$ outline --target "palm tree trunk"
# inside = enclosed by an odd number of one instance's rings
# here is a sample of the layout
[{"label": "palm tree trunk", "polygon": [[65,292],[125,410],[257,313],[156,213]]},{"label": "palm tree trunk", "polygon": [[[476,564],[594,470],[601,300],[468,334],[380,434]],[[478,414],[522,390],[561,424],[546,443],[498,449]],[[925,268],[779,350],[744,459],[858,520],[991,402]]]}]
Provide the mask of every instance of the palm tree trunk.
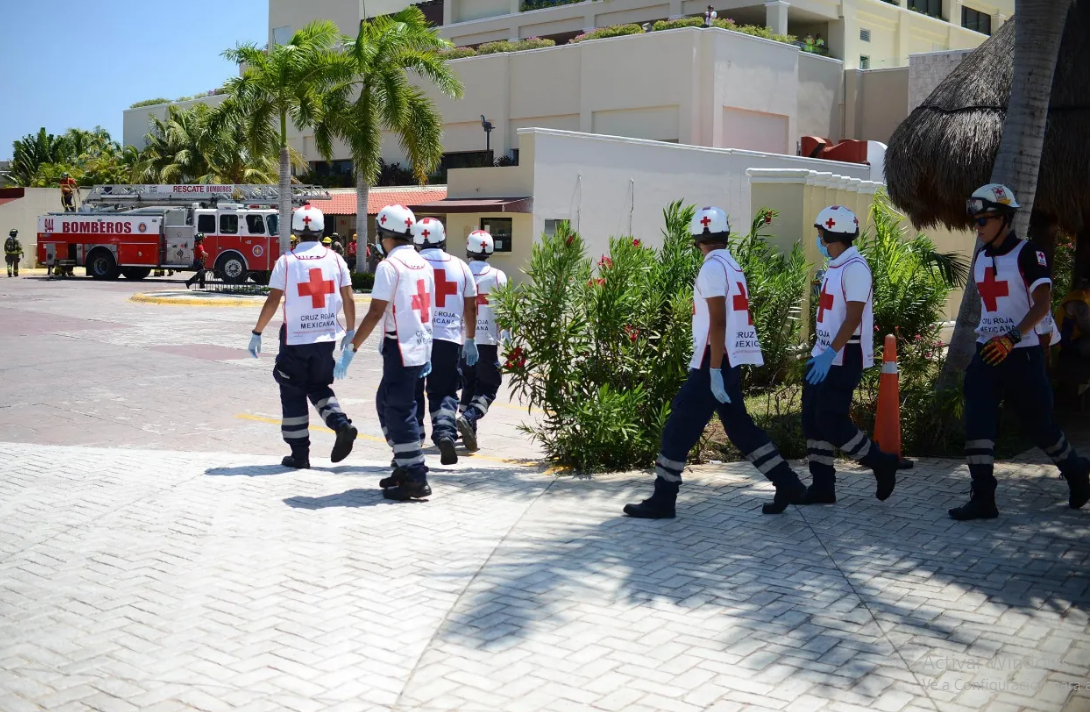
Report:
[{"label": "palm tree trunk", "polygon": [[[990,181],[1005,184],[1013,190],[1021,206],[1014,223],[1016,234],[1026,236],[1036,191],[1053,76],[1063,33],[1072,0],[1017,0],[1013,80],[1002,137]],[[971,278],[965,291],[948,354],[937,384],[938,389],[952,387],[970,362],[975,351],[975,328],[980,316],[979,294]]]},{"label": "palm tree trunk", "polygon": [[359,273],[368,272],[370,266],[366,258],[366,247],[368,243],[368,214],[369,186],[362,172],[357,171],[356,175],[357,185],[357,208],[356,219],[357,249],[355,271]]},{"label": "palm tree trunk", "polygon": [[279,250],[281,255],[286,255],[290,249],[290,238],[292,207],[290,164],[290,152],[287,144],[286,129],[287,118],[286,113],[282,111],[281,115],[279,183]]}]

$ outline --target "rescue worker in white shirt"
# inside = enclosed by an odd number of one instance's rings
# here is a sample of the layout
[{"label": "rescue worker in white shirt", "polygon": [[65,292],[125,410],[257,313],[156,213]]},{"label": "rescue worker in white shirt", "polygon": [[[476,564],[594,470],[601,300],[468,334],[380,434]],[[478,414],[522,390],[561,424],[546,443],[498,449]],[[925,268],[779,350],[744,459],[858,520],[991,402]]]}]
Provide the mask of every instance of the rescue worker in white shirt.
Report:
[{"label": "rescue worker in white shirt", "polygon": [[898,455],[883,452],[850,419],[849,412],[854,391],[860,381],[863,370],[874,365],[873,340],[873,282],[869,265],[853,244],[859,233],[859,222],[853,211],[841,206],[829,206],[820,212],[815,222],[818,249],[828,262],[820,293],[815,326],[816,340],[808,365],[802,396],[802,421],[812,481],[803,504],[831,504],[836,502],[835,487],[834,448],[873,470],[877,482],[876,497],[884,502],[895,488]]},{"label": "rescue worker in white shirt", "polygon": [[773,501],[762,506],[763,513],[780,514],[790,505],[802,502],[807,490],[763,430],[758,428],[746,411],[742,394],[740,366],[744,364],[764,365],[758,337],[749,310],[746,277],[728,249],[730,229],[725,211],[715,207],[706,207],[697,211],[691,222],[690,232],[705,259],[695,282],[692,327],[694,349],[688,377],[673,401],[670,414],[662,434],[661,447],[657,460],[653,495],[639,504],[629,504],[624,507],[625,514],[639,518],[674,518],[676,499],[689,452],[699,440],[713,414],[717,413],[730,440],[758,470],[772,481],[776,489]]},{"label": "rescue worker in white shirt", "polygon": [[387,257],[377,266],[370,307],[337,366],[336,378],[344,378],[356,351],[380,323],[383,333],[380,349],[383,360],[383,373],[376,397],[376,407],[383,432],[393,451],[394,470],[392,475],[379,481],[385,498],[397,501],[425,498],[431,494],[416,413],[415,385],[431,371],[433,295],[435,291],[432,267],[414,250],[412,228],[416,221],[412,211],[402,205],[390,205],[381,210],[376,219],[379,244]]},{"label": "rescue worker in white shirt", "polygon": [[478,351],[475,341],[475,332],[466,337],[466,326],[476,324],[476,283],[468,265],[457,257],[446,253],[446,234],[442,222],[435,218],[423,217],[413,225],[414,244],[433,269],[435,290],[432,318],[433,335],[431,371],[425,379],[418,379],[416,387],[417,417],[423,437],[424,398],[426,389],[432,426],[432,438],[440,451],[442,465],[455,464],[459,460],[454,445],[458,435],[456,424],[459,403],[458,392],[460,382],[459,363],[464,349],[466,362],[473,367],[478,361]]},{"label": "rescue worker in white shirt", "polygon": [[[479,449],[478,436],[478,421],[486,415],[502,384],[501,364],[499,358],[500,333],[494,317],[489,298],[491,293],[507,285],[507,276],[503,271],[487,263],[488,258],[494,254],[494,241],[489,232],[482,230],[474,230],[467,237],[467,256],[470,261],[468,266],[476,285],[476,317],[475,346],[478,353],[474,355],[467,347],[460,365],[463,383],[460,405],[461,413],[456,422],[459,433],[467,450],[473,453]],[[480,356],[471,361],[470,355]]]},{"label": "rescue worker in white shirt", "polygon": [[1002,399],[1009,399],[1018,414],[1024,431],[1056,464],[1069,487],[1069,507],[1079,509],[1090,499],[1090,463],[1072,448],[1053,418],[1053,395],[1045,367],[1044,344],[1051,342],[1051,278],[1046,255],[1031,242],[1019,239],[1013,232],[1013,219],[1019,207],[1012,190],[1000,184],[988,184],[976,190],[967,202],[967,212],[975,222],[977,238],[984,246],[974,264],[974,277],[981,299],[981,316],[977,330],[977,350],[964,376],[965,455],[972,480],[970,501],[948,512],[955,520],[990,519],[999,516],[995,501],[994,449],[998,408]]},{"label": "rescue worker in white shirt", "polygon": [[[344,260],[318,242],[324,226],[323,213],[308,204],[294,210],[291,227],[301,240],[297,248],[278,258],[269,280],[270,292],[252,333],[249,350],[256,359],[260,353],[262,334],[284,297],[283,324],[280,330],[280,346],[273,371],[274,378],[280,386],[282,409],[282,435],[292,452],[281,461],[285,467],[309,469],[309,420],[307,399],[313,404],[327,426],[337,434],[331,457],[332,462],[340,462],[350,454],[357,436],[357,429],[341,408],[331,386],[334,379],[334,350],[343,335],[342,346],[354,335],[355,306],[350,275]],[[338,323],[337,313],[343,310],[348,332]]]}]

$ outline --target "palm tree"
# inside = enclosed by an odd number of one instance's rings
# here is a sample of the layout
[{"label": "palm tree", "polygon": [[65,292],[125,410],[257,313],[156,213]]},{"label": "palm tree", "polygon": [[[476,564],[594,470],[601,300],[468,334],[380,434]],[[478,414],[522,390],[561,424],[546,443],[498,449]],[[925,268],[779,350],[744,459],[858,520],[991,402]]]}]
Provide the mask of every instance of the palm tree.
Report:
[{"label": "palm tree", "polygon": [[[1054,73],[1071,0],[1016,0],[1016,17],[1013,74],[1009,104],[1003,126],[1002,137],[990,181],[1005,184],[1013,190],[1021,206],[1014,223],[1018,235],[1026,236],[1035,197]],[[951,386],[968,365],[975,352],[975,328],[980,316],[980,301],[975,282],[970,280],[966,287],[946,360],[938,381],[939,389]]]},{"label": "palm tree", "polygon": [[195,182],[209,171],[205,153],[205,134],[211,111],[207,105],[197,104],[185,110],[175,105],[168,107],[165,120],[152,117],[152,129],[145,137],[146,146],[142,154],[143,171],[146,177],[154,182],[175,183]]},{"label": "palm tree", "polygon": [[315,131],[315,144],[326,159],[332,158],[334,139],[343,140],[348,146],[357,177],[357,216],[356,230],[359,240],[355,270],[361,272],[366,270],[367,212],[369,189],[377,180],[380,172],[382,130],[395,133],[418,181],[424,183],[441,159],[443,118],[423,89],[411,83],[410,72],[432,82],[445,96],[461,98],[463,90],[462,83],[438,51],[450,46],[427,21],[422,11],[413,6],[394,14],[361,21],[357,38],[345,42],[345,54],[351,64],[351,76],[337,83],[323,98]]},{"label": "palm tree", "polygon": [[250,149],[254,155],[261,155],[261,148],[277,138],[280,151],[279,164],[280,210],[280,251],[285,254],[289,248],[291,199],[290,188],[290,154],[287,141],[288,117],[300,129],[312,123],[320,95],[337,81],[349,78],[348,66],[335,46],[339,39],[339,33],[335,24],[329,21],[314,21],[296,32],[288,43],[264,49],[252,44],[241,44],[224,52],[223,57],[245,66],[242,76],[229,80],[225,86],[228,92],[248,118],[246,132]]},{"label": "palm tree", "polygon": [[43,164],[55,164],[63,162],[66,154],[65,141],[62,137],[47,133],[43,126],[36,134],[29,134],[13,142],[13,159],[11,167],[11,176],[18,186],[31,186],[40,168]]}]

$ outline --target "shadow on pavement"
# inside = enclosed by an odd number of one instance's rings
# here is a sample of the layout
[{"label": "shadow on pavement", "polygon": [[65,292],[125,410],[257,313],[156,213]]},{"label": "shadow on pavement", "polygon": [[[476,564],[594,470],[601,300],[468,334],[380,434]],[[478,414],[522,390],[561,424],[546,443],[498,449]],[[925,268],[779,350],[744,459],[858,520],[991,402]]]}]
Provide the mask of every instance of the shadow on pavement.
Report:
[{"label": "shadow on pavement", "polygon": [[[301,471],[278,464],[269,465],[249,465],[229,467],[214,467],[206,470],[205,474],[211,476],[238,476],[253,477],[283,475]],[[334,474],[350,474],[373,475],[388,472],[389,468],[385,468],[379,465],[366,466],[354,465],[325,466],[313,466],[304,471],[324,472]]]}]

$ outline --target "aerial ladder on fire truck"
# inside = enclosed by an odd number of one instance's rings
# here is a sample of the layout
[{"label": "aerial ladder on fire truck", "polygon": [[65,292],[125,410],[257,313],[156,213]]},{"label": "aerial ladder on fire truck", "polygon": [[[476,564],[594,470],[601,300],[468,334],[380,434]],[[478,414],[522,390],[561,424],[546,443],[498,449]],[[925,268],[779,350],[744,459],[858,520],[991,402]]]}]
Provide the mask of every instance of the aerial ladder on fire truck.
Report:
[{"label": "aerial ladder on fire truck", "polygon": [[[164,206],[189,206],[198,202],[212,208],[222,202],[253,206],[278,206],[280,199],[279,187],[274,185],[248,184],[169,185],[140,184],[136,185],[95,185],[83,200],[87,212],[99,212],[127,210],[139,207]],[[330,200],[331,196],[327,189],[311,185],[301,185],[291,187],[291,201],[293,205],[300,205],[317,200]]]}]

